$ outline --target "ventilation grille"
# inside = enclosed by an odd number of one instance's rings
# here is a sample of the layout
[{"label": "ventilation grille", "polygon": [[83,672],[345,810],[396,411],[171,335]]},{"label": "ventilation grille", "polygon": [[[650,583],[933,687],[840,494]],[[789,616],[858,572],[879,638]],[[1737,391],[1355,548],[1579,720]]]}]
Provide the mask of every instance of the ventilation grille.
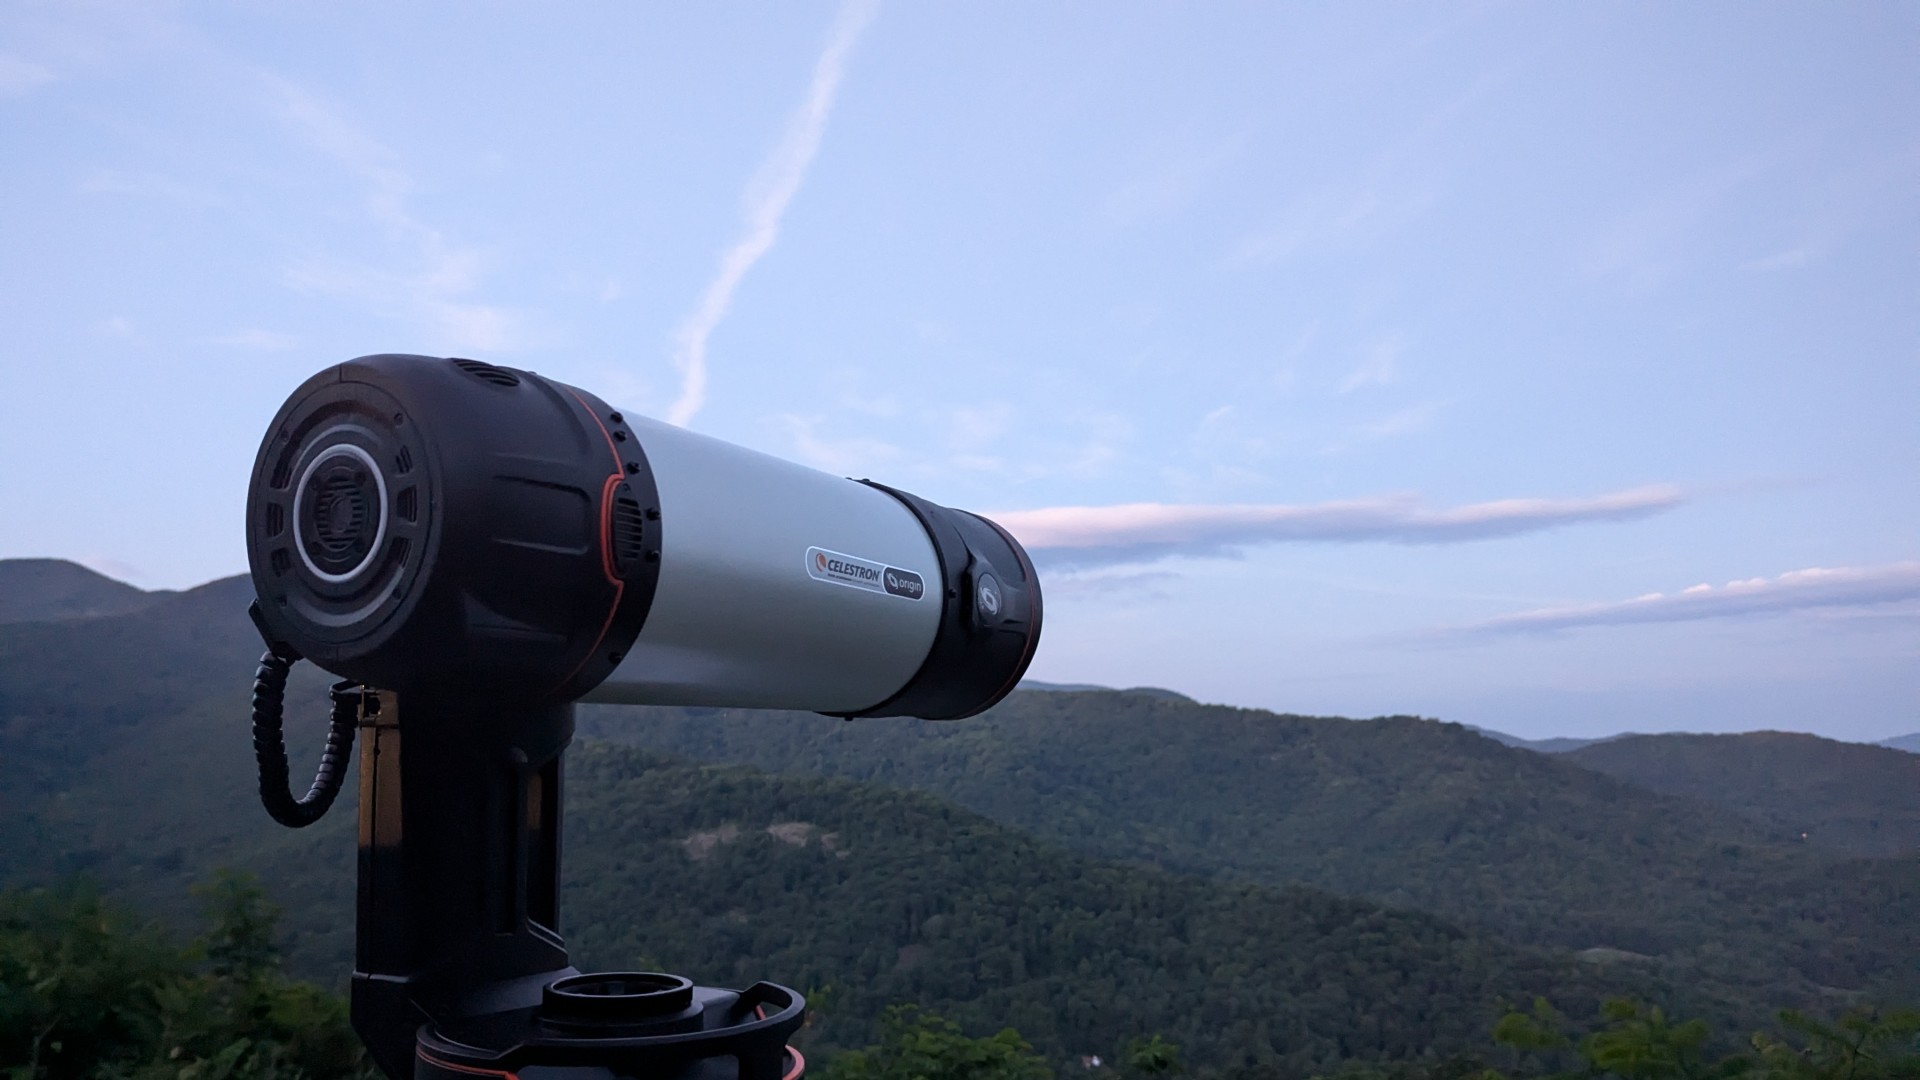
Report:
[{"label": "ventilation grille", "polygon": [[453,358],[452,363],[468,373],[487,382],[506,387],[517,387],[520,383],[519,377],[512,372],[480,361],[462,358]]},{"label": "ventilation grille", "polygon": [[409,522],[417,521],[418,507],[417,489],[413,487],[407,487],[400,492],[397,498],[397,511],[400,517]]},{"label": "ventilation grille", "polygon": [[616,571],[624,578],[643,561],[645,550],[645,514],[638,501],[630,495],[622,493],[616,497],[611,518],[611,547]]},{"label": "ventilation grille", "polygon": [[414,464],[412,455],[409,448],[402,446],[395,457],[396,474],[404,475],[411,472]]},{"label": "ventilation grille", "polygon": [[357,549],[371,546],[371,533],[376,524],[375,511],[361,483],[353,476],[330,476],[320,484],[312,515],[314,538],[330,557],[344,558]]},{"label": "ventilation grille", "polygon": [[265,519],[265,532],[268,537],[277,537],[282,533],[285,527],[285,510],[278,502],[267,505]]}]

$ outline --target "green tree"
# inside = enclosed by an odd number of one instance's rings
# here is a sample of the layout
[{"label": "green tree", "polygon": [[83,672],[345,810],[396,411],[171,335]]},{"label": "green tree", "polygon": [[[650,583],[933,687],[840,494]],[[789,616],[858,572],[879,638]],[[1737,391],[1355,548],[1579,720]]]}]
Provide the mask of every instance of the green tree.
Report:
[{"label": "green tree", "polygon": [[1859,1008],[1829,1023],[1792,1011],[1782,1012],[1779,1022],[1798,1038],[1798,1044],[1762,1034],[1754,1037],[1753,1044],[1765,1067],[1766,1080],[1911,1080],[1920,1076],[1920,1011],[1908,1010],[1881,1012]]},{"label": "green tree", "polygon": [[1122,1060],[1127,1071],[1134,1075],[1151,1078],[1166,1076],[1184,1071],[1177,1045],[1167,1042],[1160,1035],[1156,1034],[1148,1038],[1136,1038],[1130,1041],[1125,1048]]},{"label": "green tree", "polygon": [[106,1063],[137,1057],[158,1043],[164,1032],[156,995],[186,976],[189,968],[181,952],[153,930],[132,924],[124,912],[107,906],[90,883],[74,881],[52,890],[12,891],[0,895],[0,1063],[11,1080],[77,1080],[92,1075]]},{"label": "green tree", "polygon": [[[1709,1061],[1710,1031],[1702,1020],[1672,1021],[1661,1010],[1619,998],[1604,1005],[1601,1027],[1580,1037],[1570,1033],[1566,1019],[1540,999],[1529,1013],[1511,1012],[1495,1026],[1495,1040],[1524,1056],[1519,1074],[1566,1080],[1915,1080],[1920,1080],[1920,1012],[1855,1009],[1828,1023],[1789,1010],[1779,1015],[1786,1037],[1762,1033],[1752,1036],[1753,1054],[1731,1053]],[[1573,1066],[1558,1072],[1540,1070],[1542,1062],[1572,1060]]]},{"label": "green tree", "polygon": [[210,924],[204,937],[184,948],[154,929],[137,924],[84,885],[0,896],[0,1064],[9,1080],[363,1080],[372,1076],[340,998],[282,975],[273,946],[277,914],[253,879],[225,873],[200,892]]},{"label": "green tree", "polygon": [[883,1039],[879,1044],[839,1055],[821,1069],[819,1080],[1052,1080],[1053,1072],[1016,1030],[1007,1027],[990,1037],[968,1038],[956,1024],[911,1006],[896,1006],[889,1009],[883,1022]]}]

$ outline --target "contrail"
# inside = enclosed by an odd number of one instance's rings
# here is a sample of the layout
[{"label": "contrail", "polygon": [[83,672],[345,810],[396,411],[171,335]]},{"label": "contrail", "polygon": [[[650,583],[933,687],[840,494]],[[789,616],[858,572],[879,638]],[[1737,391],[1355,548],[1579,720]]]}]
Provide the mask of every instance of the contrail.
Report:
[{"label": "contrail", "polygon": [[803,180],[818,149],[842,77],[846,59],[877,5],[871,0],[846,0],[838,12],[831,36],[816,65],[807,98],[791,120],[782,139],[745,192],[745,230],[723,256],[717,273],[676,335],[675,362],[682,374],[681,394],[669,410],[668,421],[684,427],[703,406],[706,399],[708,338],[727,312],[735,291],[747,272],[773,246],[784,213]]}]

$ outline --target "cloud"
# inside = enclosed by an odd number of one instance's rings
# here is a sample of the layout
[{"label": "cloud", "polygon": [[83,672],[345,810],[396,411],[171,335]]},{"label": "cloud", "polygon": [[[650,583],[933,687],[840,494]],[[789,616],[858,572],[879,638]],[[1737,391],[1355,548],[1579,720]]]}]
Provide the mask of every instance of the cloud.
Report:
[{"label": "cloud", "polygon": [[1134,504],[1100,507],[1061,507],[989,514],[1032,551],[1052,564],[1087,565],[1143,562],[1174,556],[1219,556],[1250,546],[1291,542],[1380,542],[1406,544],[1447,544],[1511,536],[1582,522],[1631,520],[1672,509],[1685,501],[1677,487],[1658,485],[1585,498],[1499,500],[1444,509],[1427,508],[1415,496],[1396,496],[1306,505],[1264,504],[1202,505]]},{"label": "cloud", "polygon": [[845,0],[826,46],[817,62],[807,98],[791,120],[782,139],[747,189],[745,201],[745,229],[737,241],[723,254],[718,271],[678,331],[674,361],[682,376],[681,394],[669,411],[668,421],[684,426],[700,411],[706,400],[708,340],[730,307],[735,291],[753,265],[773,247],[786,209],[803,182],[820,145],[849,53],[874,11],[872,0]]},{"label": "cloud", "polygon": [[1044,585],[1046,602],[1051,604],[1069,598],[1096,598],[1104,601],[1134,604],[1169,599],[1169,594],[1162,586],[1179,579],[1180,574],[1167,570],[1146,570],[1124,567],[1096,567],[1083,570],[1048,575]]},{"label": "cloud", "polygon": [[1398,359],[1405,352],[1405,341],[1397,336],[1390,336],[1378,342],[1363,355],[1361,362],[1343,380],[1338,387],[1339,393],[1346,394],[1365,387],[1389,385],[1398,379]]},{"label": "cloud", "polygon": [[[792,452],[800,461],[817,468],[846,475],[867,473],[877,466],[900,460],[904,455],[900,448],[887,442],[858,435],[843,437],[822,433],[822,427],[827,426],[825,418],[818,416],[784,415],[781,419],[788,431]],[[842,430],[842,426],[834,425],[832,430]]]},{"label": "cloud", "polygon": [[1701,583],[1674,593],[1653,593],[1619,602],[1531,610],[1502,616],[1446,631],[1455,635],[1538,633],[1579,627],[1665,622],[1764,615],[1819,608],[1857,607],[1920,598],[1920,561],[1869,567],[1812,568],[1788,572],[1774,578],[1756,578],[1730,582],[1720,588]]},{"label": "cloud", "polygon": [[257,328],[243,330],[209,339],[211,343],[243,348],[276,351],[292,348],[298,341],[290,335]]},{"label": "cloud", "polygon": [[132,173],[105,169],[95,171],[81,182],[79,190],[85,194],[121,195],[164,200],[201,208],[215,207],[224,202],[223,198],[211,189],[190,184],[153,172]]},{"label": "cloud", "polygon": [[7,55],[0,55],[0,96],[21,96],[54,79],[54,74],[48,67]]},{"label": "cloud", "polygon": [[1369,438],[1382,439],[1418,432],[1427,429],[1445,402],[1429,401],[1399,410],[1361,428],[1362,433]]},{"label": "cloud", "polygon": [[1666,283],[1688,260],[1697,258],[1703,247],[1696,235],[1736,190],[1756,177],[1778,156],[1775,152],[1725,162],[1666,189],[1635,210],[1610,222],[1590,243],[1579,268],[1593,278],[1620,280],[1633,289],[1650,289]]},{"label": "cloud", "polygon": [[365,210],[370,218],[411,250],[415,270],[408,272],[385,266],[365,266],[310,259],[298,263],[288,272],[292,286],[350,296],[384,311],[399,313],[427,325],[446,349],[491,351],[510,347],[518,335],[515,316],[509,310],[464,299],[478,286],[487,261],[480,252],[450,244],[440,232],[414,216],[407,203],[415,185],[397,154],[343,118],[318,97],[278,75],[261,74],[273,94],[279,118],[316,149],[361,180],[365,187]]},{"label": "cloud", "polygon": [[1110,193],[1098,206],[1095,219],[1106,228],[1119,229],[1176,215],[1197,201],[1213,178],[1244,154],[1245,139],[1236,135],[1202,152],[1188,146],[1174,149],[1152,168]]}]

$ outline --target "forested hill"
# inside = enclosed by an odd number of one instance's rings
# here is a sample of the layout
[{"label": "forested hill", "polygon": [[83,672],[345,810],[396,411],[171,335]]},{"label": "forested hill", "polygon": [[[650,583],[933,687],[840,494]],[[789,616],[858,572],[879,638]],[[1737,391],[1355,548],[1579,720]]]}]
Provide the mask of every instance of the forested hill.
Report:
[{"label": "forested hill", "polygon": [[1694,797],[1730,807],[1755,821],[1815,845],[1860,856],[1920,856],[1920,756],[1886,747],[1841,742],[1799,733],[1755,732],[1723,735],[1691,734],[1635,735],[1587,746],[1565,754],[1569,761],[1659,792]]},{"label": "forested hill", "polygon": [[1359,721],[1279,715],[1123,693],[1019,693],[986,715],[958,723],[842,722],[809,715],[710,710],[591,708],[582,712],[582,730],[701,760],[831,775],[928,791],[1082,851],[1181,870],[1277,884],[1300,883],[1431,911],[1535,943],[1658,955],[1702,965],[1719,977],[1854,987],[1881,980],[1920,984],[1920,860],[1841,860],[1709,803],[1659,795],[1552,756],[1512,749],[1460,727],[1405,717]]},{"label": "forested hill", "polygon": [[[775,978],[809,992],[815,1012],[807,1052],[872,1042],[887,1005],[915,1002],[984,1032],[1014,1025],[1056,1061],[1087,1052],[1108,1056],[1144,1033],[1174,1039],[1194,1065],[1230,1067],[1262,1063],[1299,1076],[1349,1061],[1430,1061],[1479,1049],[1502,1006],[1546,995],[1574,1015],[1590,1015],[1600,998],[1623,993],[1715,1019],[1732,1032],[1765,1020],[1758,994],[1680,985],[1638,965],[1598,965],[1471,935],[1436,918],[1306,890],[1232,885],[1075,856],[923,795],[837,781],[688,765],[604,742],[577,748],[570,758],[564,923],[576,960],[585,967],[674,969],[725,986]],[[126,759],[67,793],[92,811],[71,836],[96,841],[94,870],[147,906],[172,902],[220,861],[259,873],[283,908],[295,968],[337,986],[349,970],[354,858],[350,799],[314,830],[281,831],[250,805],[244,747],[165,740],[150,746],[131,738]],[[150,789],[141,765],[166,748],[197,755],[196,784]]]},{"label": "forested hill", "polygon": [[[1623,992],[1725,1020],[1726,1031],[1764,1021],[1764,1005],[1791,999],[1791,989],[1703,985],[1653,963],[1597,964],[1468,933],[1438,918],[1302,889],[1269,889],[1188,877],[1071,854],[924,795],[834,781],[679,765],[633,748],[587,743],[571,756],[564,925],[583,964],[668,967],[724,984],[772,978],[817,991],[818,1040],[850,1046],[868,1041],[885,1005],[904,1000],[932,1007],[983,1031],[1013,1023],[1052,1055],[1114,1051],[1124,1039],[1155,1032],[1177,1040],[1196,1064],[1282,1063],[1291,1070],[1355,1059],[1427,1058],[1480,1047],[1500,1004],[1547,994],[1574,1015],[1588,1015],[1600,996]],[[223,582],[130,617],[0,628],[0,689],[2,693],[0,859],[10,882],[43,880],[83,867],[151,912],[185,916],[186,886],[225,864],[257,871],[286,910],[287,947],[298,971],[336,984],[349,967],[354,864],[352,787],[329,819],[309,830],[283,831],[258,810],[244,708],[254,653],[233,584]],[[316,742],[322,678],[311,675],[293,697],[296,747]]]},{"label": "forested hill", "polygon": [[874,1035],[873,1022],[890,1002],[921,1002],[979,1031],[1010,1025],[1054,1054],[1113,1053],[1131,1036],[1157,1031],[1213,1066],[1274,1062],[1302,1075],[1345,1058],[1410,1059],[1470,1050],[1501,1002],[1526,1002],[1536,994],[1584,1004],[1624,990],[1727,1015],[1727,1004],[1700,1002],[1697,988],[1674,989],[1636,965],[1602,966],[1471,936],[1437,919],[1308,890],[1232,885],[1074,856],[927,796],[847,782],[668,764],[648,754],[603,743],[582,748],[570,762],[569,920],[579,952],[591,963],[698,972],[731,985],[775,976],[828,991],[818,996],[820,1036],[839,1045],[857,1045]]},{"label": "forested hill", "polygon": [[1553,737],[1542,739],[1528,739],[1494,730],[1470,725],[1461,725],[1472,731],[1507,746],[1530,750],[1541,753],[1558,754],[1588,746],[1604,740],[1595,738]]},{"label": "forested hill", "polygon": [[[1585,950],[1609,971],[1642,971],[1707,989],[1761,987],[1770,1003],[1795,1004],[1856,990],[1915,990],[1920,981],[1920,859],[1836,861],[1729,812],[1626,784],[1551,757],[1508,749],[1458,727],[1405,718],[1361,722],[1280,716],[1136,693],[1021,693],[986,717],[942,726],[895,720],[847,724],[809,715],[583,709],[581,728],[645,741],[674,754],[923,789],[1085,854],[1148,863],[1200,876],[1310,885],[1422,910],[1520,941]],[[20,880],[86,867],[160,905],[214,865],[266,866],[300,911],[345,910],[352,865],[349,804],[306,833],[282,833],[255,810],[246,714],[249,678],[261,647],[243,612],[251,589],[234,578],[159,601],[132,615],[0,625],[0,879]],[[302,664],[289,697],[296,759],[316,751],[327,676]],[[299,939],[305,971],[345,969],[344,925]]]},{"label": "forested hill", "polygon": [[70,561],[55,559],[0,559],[0,624],[8,623],[119,614],[135,611],[171,594],[164,592],[148,592],[105,576]]}]

